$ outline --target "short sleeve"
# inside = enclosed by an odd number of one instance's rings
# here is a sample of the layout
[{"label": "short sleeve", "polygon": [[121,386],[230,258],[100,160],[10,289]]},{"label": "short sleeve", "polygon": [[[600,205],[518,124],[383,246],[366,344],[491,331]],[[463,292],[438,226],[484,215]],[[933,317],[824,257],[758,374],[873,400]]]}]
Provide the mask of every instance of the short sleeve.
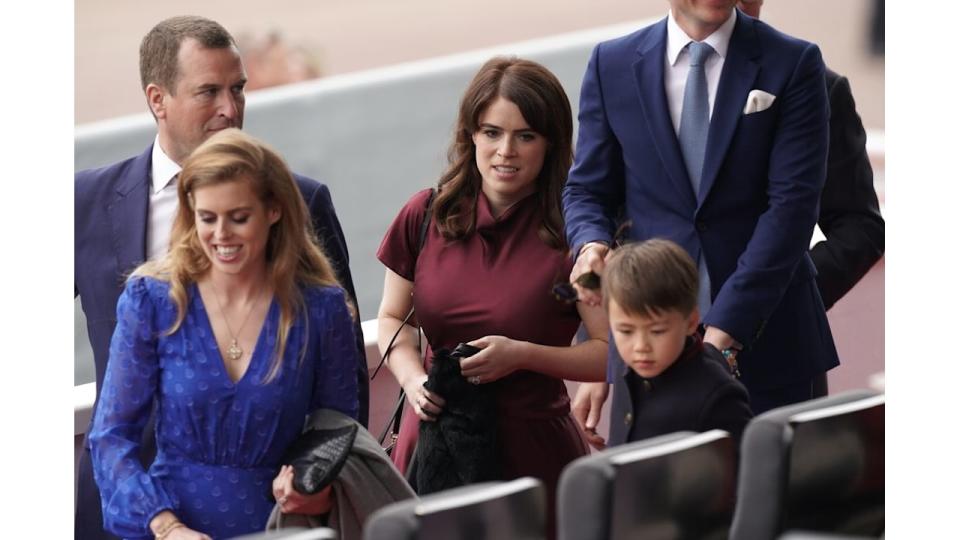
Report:
[{"label": "short sleeve", "polygon": [[416,193],[403,207],[388,229],[377,252],[377,258],[387,267],[400,276],[410,281],[414,281],[414,273],[420,240],[420,231],[426,208],[432,189],[426,189]]},{"label": "short sleeve", "polygon": [[344,291],[339,288],[329,288],[323,290],[311,300],[320,304],[310,311],[316,315],[310,323],[316,327],[310,332],[319,337],[318,353],[315,359],[315,373],[311,404],[311,412],[321,408],[327,408],[339,411],[355,419],[358,417],[359,401],[358,386],[356,373],[359,362],[354,329],[354,323],[346,304]]},{"label": "short sleeve", "polygon": [[159,377],[157,337],[162,330],[157,328],[155,309],[149,286],[151,279],[141,277],[130,280],[119,299],[117,309],[117,324],[111,341],[105,377],[90,436],[90,447],[95,478],[100,490],[105,529],[121,537],[149,536],[149,521],[162,510],[176,508],[159,483],[144,470],[139,460],[140,442],[157,392]]}]

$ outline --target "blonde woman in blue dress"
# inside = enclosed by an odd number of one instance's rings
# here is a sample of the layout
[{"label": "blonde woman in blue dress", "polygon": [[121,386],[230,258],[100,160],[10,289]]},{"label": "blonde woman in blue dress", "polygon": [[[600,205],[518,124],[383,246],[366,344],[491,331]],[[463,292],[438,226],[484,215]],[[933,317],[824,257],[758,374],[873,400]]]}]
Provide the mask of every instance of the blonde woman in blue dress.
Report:
[{"label": "blonde woman in blue dress", "polygon": [[[132,274],[118,303],[117,318],[104,385],[90,439],[96,481],[101,491],[105,528],[123,538],[203,539],[226,538],[262,530],[276,501],[285,512],[320,514],[329,511],[331,500],[329,489],[309,497],[293,491],[290,472],[281,462],[285,450],[297,437],[308,414],[319,408],[333,408],[356,418],[358,405],[355,369],[357,352],[350,309],[326,257],[313,241],[307,212],[288,168],[275,152],[248,135],[232,128],[214,135],[186,160],[178,182],[179,205],[167,257],[144,264]],[[146,471],[137,458],[142,433],[152,408],[156,406],[158,456]]]}]

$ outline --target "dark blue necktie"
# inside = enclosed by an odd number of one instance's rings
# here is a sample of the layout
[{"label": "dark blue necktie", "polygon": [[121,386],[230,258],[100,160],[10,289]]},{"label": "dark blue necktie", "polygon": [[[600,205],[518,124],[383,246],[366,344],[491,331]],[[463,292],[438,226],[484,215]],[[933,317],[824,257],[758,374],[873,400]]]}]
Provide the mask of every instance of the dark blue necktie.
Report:
[{"label": "dark blue necktie", "polygon": [[[710,120],[709,101],[705,70],[705,62],[714,51],[710,44],[699,42],[690,42],[687,47],[690,58],[690,65],[685,87],[678,138],[689,178],[695,195],[699,195],[699,190]],[[705,317],[711,304],[711,284],[702,250],[697,255],[698,261],[699,285],[698,306],[701,318]]]}]

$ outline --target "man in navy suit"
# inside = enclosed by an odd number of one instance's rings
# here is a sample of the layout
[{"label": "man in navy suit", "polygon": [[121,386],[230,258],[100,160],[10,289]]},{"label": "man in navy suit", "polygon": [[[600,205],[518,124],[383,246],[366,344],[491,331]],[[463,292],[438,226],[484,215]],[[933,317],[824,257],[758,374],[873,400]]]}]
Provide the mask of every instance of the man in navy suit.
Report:
[{"label": "man in navy suit", "polygon": [[[827,370],[839,364],[808,250],[826,170],[828,111],[823,63],[817,46],[788,36],[734,9],[737,0],[670,0],[671,12],[666,19],[627,36],[597,45],[591,57],[582,85],[576,160],[563,195],[568,240],[577,257],[571,280],[590,270],[601,272],[619,219],[630,219],[629,237],[637,241],[660,236],[678,242],[699,264],[703,294],[699,307],[705,338],[738,365],[756,412],[811,398]],[[685,95],[694,66],[692,51],[704,47],[692,43],[709,44],[704,60],[699,60],[708,120],[698,151],[682,133]],[[611,411],[611,440],[616,442],[616,428],[623,425],[623,411]],[[582,300],[599,303],[598,294],[581,288]]]},{"label": "man in navy suit", "polygon": [[[157,24],[144,38],[140,51],[141,80],[147,103],[157,122],[157,138],[142,154],[104,168],[75,173],[75,294],[80,296],[96,366],[96,385],[98,396],[107,364],[109,344],[116,322],[116,304],[126,276],[143,261],[164,256],[177,203],[176,177],[185,158],[214,132],[231,127],[242,128],[246,74],[234,39],[219,23],[200,17],[174,17]],[[294,175],[308,208],[318,237],[342,284],[356,305],[346,245],[327,187],[313,180]],[[89,451],[85,449],[79,467],[75,537],[82,540],[113,537],[103,531],[99,492],[93,480]],[[357,332],[361,363],[357,368],[360,393],[360,421],[366,423],[368,400],[368,380],[359,322]],[[145,431],[141,459],[148,465],[155,451],[152,421]]]}]

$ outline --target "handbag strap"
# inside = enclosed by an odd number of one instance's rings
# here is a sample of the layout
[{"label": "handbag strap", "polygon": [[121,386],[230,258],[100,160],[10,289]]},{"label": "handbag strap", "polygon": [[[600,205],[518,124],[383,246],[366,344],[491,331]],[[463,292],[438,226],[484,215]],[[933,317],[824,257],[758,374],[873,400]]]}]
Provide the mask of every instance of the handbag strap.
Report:
[{"label": "handbag strap", "polygon": [[[392,433],[395,437],[399,431],[405,396],[403,388],[401,387],[398,400],[390,420],[378,438],[378,442],[382,445],[388,433]],[[414,267],[415,267],[426,241],[432,216],[432,206],[435,192],[432,188],[426,204],[423,220],[419,232],[419,242]],[[385,350],[377,367],[371,376],[371,380],[375,377],[384,364],[386,359],[393,347],[394,343],[400,332],[413,316],[415,309],[413,305],[391,338]],[[418,338],[420,333],[420,329],[418,324]]]}]

